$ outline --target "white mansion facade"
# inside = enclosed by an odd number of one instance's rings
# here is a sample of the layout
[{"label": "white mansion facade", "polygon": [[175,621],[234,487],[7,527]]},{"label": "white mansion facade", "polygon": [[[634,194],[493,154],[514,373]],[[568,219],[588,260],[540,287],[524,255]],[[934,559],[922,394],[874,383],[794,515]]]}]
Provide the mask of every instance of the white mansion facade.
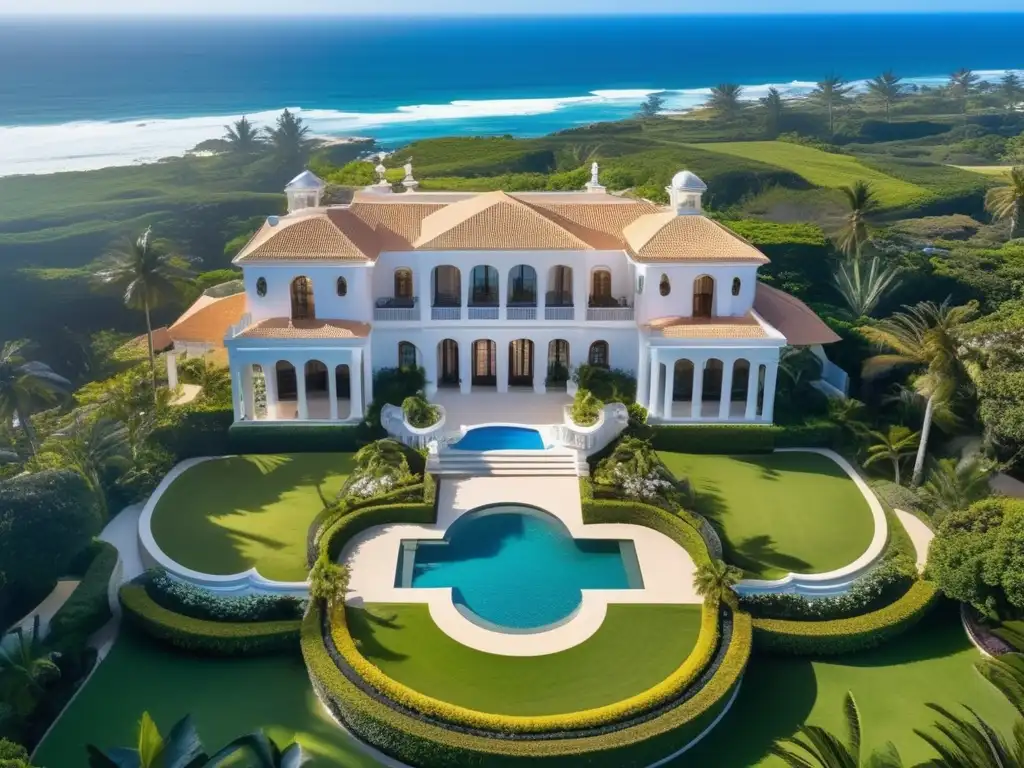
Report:
[{"label": "white mansion facade", "polygon": [[[771,423],[781,348],[788,344],[813,347],[825,361],[820,345],[839,339],[800,301],[757,281],[757,270],[769,260],[749,243],[702,214],[703,182],[688,171],[677,174],[669,187],[670,207],[609,194],[598,184],[596,163],[592,180],[580,193],[420,193],[408,167],[404,193],[383,182],[358,192],[348,205],[321,207],[322,181],[306,171],[287,186],[289,214],[270,218],[233,260],[244,272],[245,314],[225,337],[233,383],[236,421],[359,421],[372,397],[374,370],[416,365],[426,370],[427,396],[520,388],[540,393],[564,388],[568,372],[583,364],[625,369],[637,377],[639,399],[654,420]],[[255,395],[262,377],[266,405]]]}]

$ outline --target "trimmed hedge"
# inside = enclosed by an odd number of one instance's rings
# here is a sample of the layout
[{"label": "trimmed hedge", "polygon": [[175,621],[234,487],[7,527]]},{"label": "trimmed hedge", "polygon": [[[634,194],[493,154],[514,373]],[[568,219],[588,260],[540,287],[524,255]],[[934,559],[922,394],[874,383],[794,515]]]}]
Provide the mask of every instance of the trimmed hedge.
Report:
[{"label": "trimmed hedge", "polygon": [[625,523],[644,526],[657,531],[670,538],[690,554],[696,565],[709,562],[710,558],[704,541],[699,532],[699,522],[682,509],[677,515],[655,506],[634,501],[597,500],[584,502],[582,506],[583,516],[585,524],[606,523]]},{"label": "trimmed hedge", "polygon": [[220,595],[204,588],[172,577],[162,570],[152,570],[143,575],[137,582],[143,585],[149,597],[163,608],[190,618],[216,622],[253,623],[275,621],[300,620],[304,613],[304,599],[291,595],[254,594],[240,595]]},{"label": "trimmed hedge", "polygon": [[751,651],[751,622],[747,614],[735,614],[731,640],[717,669],[706,684],[689,699],[648,720],[607,733],[592,736],[521,739],[497,738],[447,729],[392,708],[361,690],[336,667],[321,635],[322,607],[314,604],[303,623],[302,650],[313,686],[335,715],[359,737],[388,754],[411,765],[428,766],[443,765],[447,768],[503,768],[539,765],[575,768],[602,766],[609,768],[642,768],[688,744],[712,723],[729,701],[742,676]]},{"label": "trimmed hedge", "polygon": [[142,631],[171,645],[188,651],[223,656],[270,654],[294,650],[299,640],[301,620],[262,622],[218,622],[192,618],[167,610],[151,599],[142,585],[128,583],[120,589],[120,599],[125,618]]},{"label": "trimmed hedge", "polygon": [[202,456],[216,456],[230,453],[228,436],[230,428],[234,421],[234,414],[231,408],[208,409],[198,405],[190,405],[173,411],[170,421],[157,427],[151,435],[154,443],[170,453],[177,461]]},{"label": "trimmed hedge", "polygon": [[68,599],[53,616],[50,623],[50,638],[55,641],[73,637],[84,640],[104,626],[111,617],[108,595],[110,580],[118,560],[118,551],[111,543],[95,540],[91,546],[95,553],[79,584]]},{"label": "trimmed hedge", "polygon": [[227,432],[227,449],[221,453],[240,454],[256,454],[354,452],[366,442],[366,433],[357,426],[338,426],[282,425],[264,426],[234,425]]},{"label": "trimmed hedge", "polygon": [[833,448],[841,442],[842,428],[834,422],[822,420],[792,425],[731,425],[713,424],[691,425],[662,425],[652,427],[651,443],[656,450],[700,454],[724,454],[728,455],[770,452],[777,448],[791,448],[814,447]]},{"label": "trimmed hedge", "polygon": [[935,605],[941,594],[932,582],[919,580],[899,599],[881,609],[858,617],[826,621],[796,621],[773,619],[757,619],[753,621],[755,646],[760,650],[789,655],[838,655],[873,648],[910,629]]}]

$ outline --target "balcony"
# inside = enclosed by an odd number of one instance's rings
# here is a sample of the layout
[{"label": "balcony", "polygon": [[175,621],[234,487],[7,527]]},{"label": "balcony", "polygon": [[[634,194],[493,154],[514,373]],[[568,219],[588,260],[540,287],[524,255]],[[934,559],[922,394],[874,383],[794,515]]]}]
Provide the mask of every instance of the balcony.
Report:
[{"label": "balcony", "polygon": [[418,298],[390,297],[376,299],[373,316],[374,322],[405,321],[414,321],[419,320]]},{"label": "balcony", "polygon": [[561,291],[548,291],[545,297],[545,320],[565,321],[569,321],[573,320],[575,316],[572,293]]},{"label": "balcony", "polygon": [[491,291],[473,291],[470,296],[468,311],[468,319],[473,320],[499,320],[499,300],[497,291],[489,290]]},{"label": "balcony", "polygon": [[608,322],[627,321],[634,321],[634,309],[626,297],[616,298],[602,295],[589,297],[586,319],[590,321]]},{"label": "balcony", "polygon": [[510,297],[506,309],[506,320],[526,320],[531,321],[537,319],[537,298],[535,293],[531,290],[522,290],[514,292]]},{"label": "balcony", "polygon": [[444,293],[436,293],[434,299],[431,309],[431,319],[437,321],[458,321],[462,319],[461,306],[461,298],[458,294]]}]

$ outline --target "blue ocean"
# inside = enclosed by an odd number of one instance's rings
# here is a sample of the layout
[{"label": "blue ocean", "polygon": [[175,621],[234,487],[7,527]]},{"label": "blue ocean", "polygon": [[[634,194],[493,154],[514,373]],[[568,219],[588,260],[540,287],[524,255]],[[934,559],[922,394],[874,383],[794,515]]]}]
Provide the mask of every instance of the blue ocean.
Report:
[{"label": "blue ocean", "polygon": [[940,83],[952,70],[965,66],[995,78],[1003,70],[1024,68],[1024,14],[989,14],[478,18],[357,18],[21,20],[0,19],[0,174],[52,172],[149,161],[179,153],[222,132],[222,124],[242,114],[266,124],[285,106],[299,111],[318,136],[373,136],[387,147],[428,136],[467,134],[535,135],[632,114],[649,92],[667,90],[667,108],[683,110],[702,102],[709,86],[726,81],[744,84],[748,98],[757,98],[771,85],[792,94],[805,93],[813,82],[833,72],[853,82],[889,69],[915,83]]}]

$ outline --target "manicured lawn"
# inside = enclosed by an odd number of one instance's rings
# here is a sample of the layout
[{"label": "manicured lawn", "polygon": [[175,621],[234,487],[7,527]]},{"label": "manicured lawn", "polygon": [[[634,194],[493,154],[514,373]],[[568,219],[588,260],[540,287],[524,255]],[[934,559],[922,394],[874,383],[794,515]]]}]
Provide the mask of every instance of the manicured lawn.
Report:
[{"label": "manicured lawn", "polygon": [[906,766],[920,765],[935,757],[926,743],[913,733],[913,728],[928,729],[938,717],[923,705],[930,701],[964,713],[957,705],[967,704],[1008,736],[1015,713],[1003,697],[977,673],[972,664],[981,656],[969,643],[959,623],[955,606],[945,605],[911,632],[875,650],[821,661],[753,656],[744,677],[741,691],[731,711],[706,740],[671,765],[676,768],[761,766],[783,768],[783,761],[767,756],[767,750],[775,739],[794,734],[798,725],[806,721],[843,734],[842,700],[848,690],[853,692],[862,717],[864,747],[873,749],[891,740],[898,748]]},{"label": "manicured lawn", "polygon": [[33,764],[53,768],[86,768],[85,744],[92,743],[102,747],[134,745],[137,723],[143,711],[149,711],[164,735],[180,717],[191,713],[206,748],[211,754],[235,737],[262,728],[283,744],[298,740],[314,757],[310,768],[368,768],[376,765],[335,725],[315,697],[300,655],[247,659],[223,659],[185,655],[125,632],[42,746]]},{"label": "manicured lawn", "polygon": [[463,646],[444,634],[433,622],[425,605],[407,604],[377,604],[370,607],[371,613],[357,608],[348,608],[349,626],[364,655],[393,678],[422,693],[463,706],[491,713],[526,715],[565,713],[610,704],[641,692],[660,682],[681,664],[693,649],[699,633],[701,606],[643,605],[612,605],[599,632],[580,645],[560,653],[536,657],[510,657],[484,653]]},{"label": "manicured lawn", "polygon": [[299,582],[306,577],[306,536],[311,521],[324,507],[323,498],[332,503],[353,466],[351,454],[288,454],[240,456],[207,461],[190,468],[171,484],[158,503],[153,516],[152,529],[157,542],[166,554],[188,568],[211,574],[232,574],[254,567],[266,578]]},{"label": "manicured lawn", "polygon": [[867,548],[873,536],[873,520],[866,500],[841,467],[825,456],[807,452],[736,456],[659,453],[666,465],[678,478],[688,478],[696,491],[696,509],[708,518],[721,535],[726,559],[754,578],[778,578],[789,572],[814,573],[829,571],[854,562]]},{"label": "manicured lawn", "polygon": [[705,151],[721,153],[775,165],[797,173],[811,183],[820,187],[835,188],[851,185],[858,180],[864,180],[873,186],[884,206],[893,207],[905,205],[930,197],[929,192],[922,187],[893,177],[864,165],[854,157],[829,153],[813,148],[785,142],[770,141],[730,142],[691,145]]}]

